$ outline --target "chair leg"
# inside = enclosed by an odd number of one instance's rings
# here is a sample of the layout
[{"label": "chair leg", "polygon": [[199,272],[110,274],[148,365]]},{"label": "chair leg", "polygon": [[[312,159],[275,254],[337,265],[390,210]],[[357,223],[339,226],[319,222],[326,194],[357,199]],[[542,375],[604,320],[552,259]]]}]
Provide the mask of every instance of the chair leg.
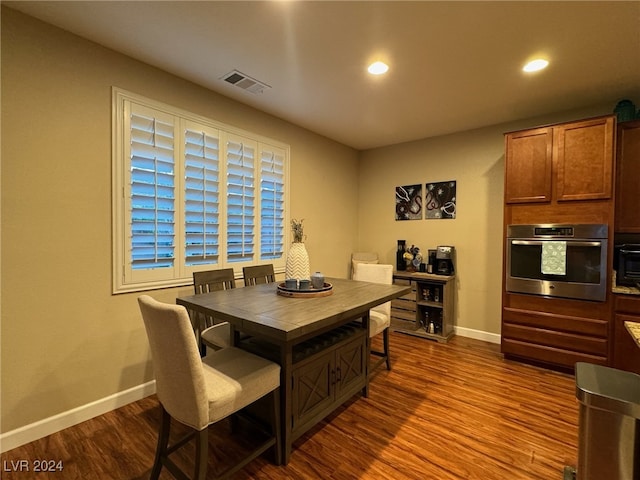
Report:
[{"label": "chair leg", "polygon": [[391,371],[391,367],[389,351],[389,327],[387,327],[383,332],[383,346],[386,363],[387,370]]},{"label": "chair leg", "polygon": [[204,429],[196,433],[196,444],[195,461],[194,480],[206,480],[208,461],[208,429],[206,426]]},{"label": "chair leg", "polygon": [[153,467],[150,476],[150,480],[158,480],[162,467],[162,459],[166,458],[169,440],[171,420],[170,416],[161,404],[162,413],[160,429],[158,437],[157,447]]}]

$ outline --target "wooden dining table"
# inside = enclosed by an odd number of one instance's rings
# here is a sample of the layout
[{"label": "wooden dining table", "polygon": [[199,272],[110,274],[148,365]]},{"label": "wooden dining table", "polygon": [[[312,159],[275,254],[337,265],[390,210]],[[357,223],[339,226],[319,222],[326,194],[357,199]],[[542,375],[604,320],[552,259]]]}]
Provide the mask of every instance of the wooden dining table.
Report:
[{"label": "wooden dining table", "polygon": [[[285,465],[290,458],[293,442],[308,430],[357,393],[368,394],[370,340],[368,333],[370,308],[409,293],[412,287],[401,285],[387,285],[336,278],[326,278],[326,282],[331,285],[330,294],[321,296],[290,297],[278,294],[278,282],[176,298],[176,303],[184,306],[189,310],[212,316],[217,322],[226,321],[232,325],[236,345],[272,359],[281,365],[281,410],[282,458]],[[239,331],[247,340],[240,341]]]}]

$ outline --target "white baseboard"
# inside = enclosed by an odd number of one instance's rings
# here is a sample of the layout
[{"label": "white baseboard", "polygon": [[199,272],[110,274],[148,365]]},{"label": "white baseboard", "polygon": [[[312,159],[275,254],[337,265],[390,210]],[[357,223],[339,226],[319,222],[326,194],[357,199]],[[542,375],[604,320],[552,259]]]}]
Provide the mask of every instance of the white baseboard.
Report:
[{"label": "white baseboard", "polygon": [[151,395],[156,391],[154,380],[121,392],[39,421],[5,433],[0,435],[0,454],[5,452],[90,419]]},{"label": "white baseboard", "polygon": [[478,330],[461,327],[455,326],[455,334],[461,336],[475,339],[497,344],[501,344],[501,335]]}]

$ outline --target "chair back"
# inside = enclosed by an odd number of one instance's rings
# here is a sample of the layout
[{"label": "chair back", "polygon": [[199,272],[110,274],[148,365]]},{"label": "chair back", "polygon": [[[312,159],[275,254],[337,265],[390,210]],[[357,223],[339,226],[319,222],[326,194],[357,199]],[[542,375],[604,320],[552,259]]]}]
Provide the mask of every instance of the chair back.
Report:
[{"label": "chair back", "polygon": [[[354,274],[354,280],[383,284],[393,284],[393,265],[387,264],[375,264],[364,263],[359,264]],[[391,315],[391,302],[387,302],[370,309],[388,317],[389,319]]]},{"label": "chair back", "polygon": [[[194,290],[196,295],[215,291],[231,289],[236,287],[233,267],[232,268],[193,272]],[[191,315],[194,322],[194,327],[198,332],[202,329],[208,328],[215,324],[214,318],[210,315],[207,315],[193,311]]]},{"label": "chair back", "polygon": [[230,289],[236,287],[233,268],[222,269],[194,272],[193,275],[195,295],[214,291]]},{"label": "chair back", "polygon": [[243,273],[245,286],[250,286],[258,284],[263,284],[275,282],[275,276],[273,264],[266,264],[264,265],[249,266],[243,268]]},{"label": "chair back", "polygon": [[351,278],[355,280],[355,273],[359,265],[364,263],[367,264],[378,264],[378,254],[374,252],[357,252],[351,254]]},{"label": "chair back", "polygon": [[170,415],[181,422],[200,430],[209,423],[208,402],[202,364],[196,340],[187,311],[183,306],[161,303],[147,295],[141,295],[138,301],[150,346],[156,383],[156,392],[159,400]]}]

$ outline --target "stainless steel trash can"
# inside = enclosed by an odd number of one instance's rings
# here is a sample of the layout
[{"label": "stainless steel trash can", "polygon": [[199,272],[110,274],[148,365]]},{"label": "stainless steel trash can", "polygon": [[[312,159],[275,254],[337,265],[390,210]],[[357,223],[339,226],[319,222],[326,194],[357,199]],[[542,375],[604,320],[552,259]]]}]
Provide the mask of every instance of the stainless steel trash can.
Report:
[{"label": "stainless steel trash can", "polygon": [[579,416],[579,443],[577,473],[577,480],[640,480],[640,432],[639,428],[640,410],[640,375],[594,364],[578,362],[575,369],[576,387],[576,396],[580,403]]}]

